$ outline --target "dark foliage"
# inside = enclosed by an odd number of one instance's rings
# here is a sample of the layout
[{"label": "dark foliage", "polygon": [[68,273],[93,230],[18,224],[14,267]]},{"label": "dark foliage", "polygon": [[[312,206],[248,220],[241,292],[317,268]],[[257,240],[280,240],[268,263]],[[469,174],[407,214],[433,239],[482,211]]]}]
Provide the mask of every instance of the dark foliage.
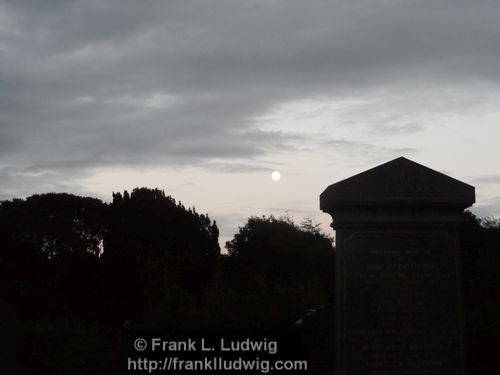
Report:
[{"label": "dark foliage", "polygon": [[231,326],[258,327],[279,327],[288,326],[308,308],[325,304],[330,302],[333,289],[334,250],[331,239],[324,235],[309,220],[298,226],[286,217],[277,219],[271,216],[259,218],[252,216],[227,245],[228,256],[221,260],[220,277],[218,291],[224,290],[225,294],[220,299],[225,311],[219,313],[227,316],[225,322]]},{"label": "dark foliage", "polygon": [[[130,193],[114,193],[112,203],[68,194],[45,194],[0,203],[0,311],[2,319],[1,334],[5,337],[4,327],[18,327],[17,348],[21,374],[39,374],[87,373],[102,374],[122,373],[115,364],[123,360],[121,332],[124,326],[132,328],[287,328],[309,308],[330,305],[322,311],[332,311],[335,254],[331,238],[325,235],[308,219],[298,226],[289,218],[251,217],[227,245],[228,255],[220,255],[217,226],[208,216],[185,207],[158,189],[137,188]],[[470,213],[464,213],[465,222],[461,230],[466,327],[470,373],[478,375],[495,373],[500,364],[497,354],[500,350],[500,303],[500,222],[493,220],[479,219]],[[324,328],[319,321],[318,331],[325,332]]]},{"label": "dark foliage", "polygon": [[208,216],[186,208],[160,190],[141,188],[130,193],[114,194],[112,204],[106,204],[97,199],[80,197],[68,194],[45,194],[0,203],[0,317],[18,316],[18,360],[22,356],[21,372],[52,374],[81,372],[111,374],[119,354],[121,328],[125,321],[134,328],[149,326],[159,328],[187,324],[188,311],[194,309],[213,273],[220,253],[217,226]]},{"label": "dark foliage", "polygon": [[500,222],[492,219],[480,219],[471,213],[467,211],[464,215],[464,223],[461,230],[465,312],[467,355],[468,353],[468,365],[470,373],[476,375],[483,375],[497,373],[500,366],[500,321]]},{"label": "dark foliage", "polygon": [[0,208],[0,293],[7,301],[16,307],[19,315],[28,317],[46,315],[53,316],[63,314],[66,309],[73,309],[83,316],[89,315],[99,296],[101,288],[102,274],[98,259],[101,252],[106,220],[106,208],[101,201],[93,198],[85,198],[67,194],[33,195],[27,199],[2,202]]},{"label": "dark foliage", "polygon": [[109,298],[113,300],[111,313],[122,318],[156,326],[161,325],[174,326],[182,323],[181,299],[185,296],[199,300],[207,283],[212,277],[220,252],[216,222],[212,223],[208,215],[198,214],[195,209],[186,209],[181,203],[177,204],[173,198],[165,195],[163,191],[142,188],[134,190],[131,194],[114,194],[109,214],[111,219],[104,240],[104,259],[110,282],[110,289],[114,294]]}]

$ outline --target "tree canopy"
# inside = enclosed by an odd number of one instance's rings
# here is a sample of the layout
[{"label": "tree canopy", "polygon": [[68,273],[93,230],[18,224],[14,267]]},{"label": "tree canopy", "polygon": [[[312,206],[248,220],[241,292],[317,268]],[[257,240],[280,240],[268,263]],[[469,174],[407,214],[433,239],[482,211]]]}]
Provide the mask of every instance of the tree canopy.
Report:
[{"label": "tree canopy", "polygon": [[140,305],[149,300],[156,300],[150,294],[158,290],[171,290],[175,285],[199,297],[204,286],[212,275],[220,252],[217,225],[207,216],[185,207],[158,189],[136,188],[131,194],[127,192],[114,194],[110,205],[94,198],[81,197],[64,193],[54,193],[35,195],[27,198],[0,202],[0,261],[1,295],[17,307],[20,313],[31,315],[43,312],[49,315],[61,315],[68,309],[72,314],[117,322],[133,315],[140,319],[144,318]]}]

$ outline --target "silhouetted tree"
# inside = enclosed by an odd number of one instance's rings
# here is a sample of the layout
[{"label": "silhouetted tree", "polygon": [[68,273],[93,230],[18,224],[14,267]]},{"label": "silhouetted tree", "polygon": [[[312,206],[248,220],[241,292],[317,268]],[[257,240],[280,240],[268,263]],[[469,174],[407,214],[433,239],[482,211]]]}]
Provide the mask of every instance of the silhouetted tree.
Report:
[{"label": "silhouetted tree", "polygon": [[142,188],[130,193],[113,193],[113,204],[105,204],[96,199],[80,197],[68,194],[45,194],[0,203],[0,298],[5,301],[9,311],[13,308],[21,320],[19,345],[20,373],[62,374],[74,371],[104,374],[121,373],[115,365],[125,357],[119,349],[123,341],[120,331],[125,318],[130,318],[136,327],[145,322],[155,328],[187,325],[190,320],[196,321],[198,314],[197,307],[205,285],[212,276],[220,252],[217,225],[208,217],[177,203],[162,191]]},{"label": "silhouetted tree", "polygon": [[271,217],[251,217],[245,226],[239,228],[239,232],[235,235],[233,240],[226,243],[229,256],[233,261],[234,267],[244,267],[252,270],[252,274],[257,274],[271,282],[300,283],[305,285],[318,275],[331,274],[332,268],[328,262],[333,260],[334,253],[331,239],[319,231],[318,227],[307,221],[301,226],[296,225],[288,218],[277,218]]},{"label": "silhouetted tree", "polygon": [[[110,210],[110,221],[104,244],[104,257],[107,271],[111,276],[113,305],[113,314],[121,318],[157,324],[173,325],[186,317],[181,310],[183,303],[194,303],[200,299],[206,284],[212,276],[220,251],[218,243],[218,230],[215,222],[212,223],[208,215],[199,214],[193,209],[186,210],[182,204],[177,204],[174,199],[158,189],[137,188],[129,195],[125,191],[123,200],[120,194],[114,194]],[[153,319],[152,315],[157,313],[158,317]]]},{"label": "silhouetted tree", "polygon": [[212,319],[220,325],[234,328],[255,327],[259,328],[268,327],[276,328],[289,326],[294,319],[303,314],[305,309],[322,304],[327,303],[333,289],[334,251],[331,239],[319,231],[317,226],[309,220],[302,227],[297,225],[288,217],[279,218],[265,217],[251,217],[226,246],[229,255],[221,259],[218,284],[207,295],[208,302],[216,300],[211,307]]},{"label": "silhouetted tree", "polygon": [[102,274],[99,269],[98,259],[103,249],[102,244],[105,228],[105,206],[99,199],[78,197],[73,194],[51,194],[34,195],[24,200],[3,201],[0,205],[0,263],[1,293],[5,298],[18,307],[20,313],[59,313],[65,308],[74,309],[80,313],[87,313],[96,303],[101,291]]}]

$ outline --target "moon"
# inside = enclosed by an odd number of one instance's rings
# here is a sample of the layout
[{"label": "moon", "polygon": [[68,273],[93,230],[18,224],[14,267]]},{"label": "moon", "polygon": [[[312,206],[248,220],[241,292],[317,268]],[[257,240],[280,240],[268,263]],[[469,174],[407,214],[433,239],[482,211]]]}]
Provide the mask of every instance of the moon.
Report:
[{"label": "moon", "polygon": [[274,181],[277,181],[281,179],[281,175],[279,171],[273,171],[271,176]]}]

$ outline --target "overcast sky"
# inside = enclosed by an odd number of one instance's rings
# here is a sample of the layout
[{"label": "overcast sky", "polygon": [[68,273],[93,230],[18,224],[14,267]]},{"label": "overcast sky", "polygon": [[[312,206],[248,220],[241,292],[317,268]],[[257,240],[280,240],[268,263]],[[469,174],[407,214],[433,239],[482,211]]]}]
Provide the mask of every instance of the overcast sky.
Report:
[{"label": "overcast sky", "polygon": [[[99,0],[0,0],[0,199],[22,198],[34,193],[64,191],[110,200],[112,192],[140,186],[159,187],[175,198],[218,220],[223,241],[231,238],[249,215],[288,213],[298,221],[307,216],[328,226],[330,218],[319,211],[318,195],[330,184],[401,155],[476,186],[476,214],[500,216],[500,3],[496,0],[368,1],[220,0],[209,1]],[[280,182],[270,180],[273,169],[283,173]]]}]

